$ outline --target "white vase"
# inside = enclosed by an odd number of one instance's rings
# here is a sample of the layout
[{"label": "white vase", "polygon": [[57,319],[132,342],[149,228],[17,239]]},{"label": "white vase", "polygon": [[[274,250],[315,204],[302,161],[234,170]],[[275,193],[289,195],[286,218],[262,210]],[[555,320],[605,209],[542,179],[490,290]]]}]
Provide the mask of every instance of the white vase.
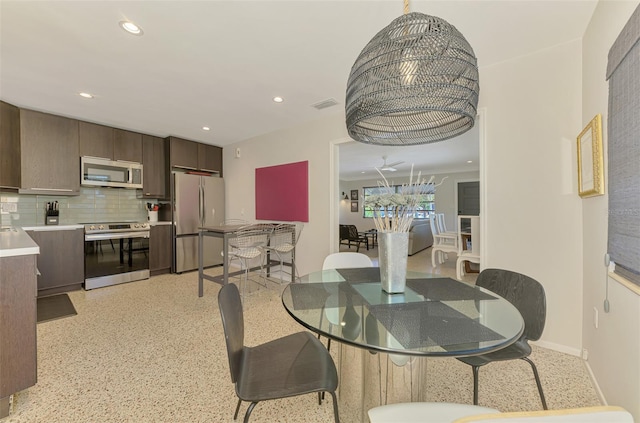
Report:
[{"label": "white vase", "polygon": [[407,263],[409,232],[378,232],[379,261],[382,288],[387,294],[402,293],[405,291],[406,281]]}]

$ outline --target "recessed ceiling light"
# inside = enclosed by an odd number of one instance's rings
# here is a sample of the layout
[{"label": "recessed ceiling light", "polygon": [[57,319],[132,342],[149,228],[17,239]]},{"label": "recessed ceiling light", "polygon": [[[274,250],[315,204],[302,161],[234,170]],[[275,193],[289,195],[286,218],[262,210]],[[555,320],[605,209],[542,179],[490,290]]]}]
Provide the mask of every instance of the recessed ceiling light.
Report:
[{"label": "recessed ceiling light", "polygon": [[472,160],[468,160],[467,163],[473,163],[473,161]]},{"label": "recessed ceiling light", "polygon": [[281,97],[277,96],[273,98],[273,101],[277,103],[280,103],[284,101],[285,100]]},{"label": "recessed ceiling light", "polygon": [[94,96],[92,94],[84,92],[80,92],[79,94],[80,96],[85,98],[90,99],[94,98]]},{"label": "recessed ceiling light", "polygon": [[204,126],[201,128],[205,131],[209,131],[210,129],[210,127]]},{"label": "recessed ceiling light", "polygon": [[124,30],[134,35],[140,36],[143,35],[143,31],[140,27],[133,23],[129,21],[120,21],[119,24]]},{"label": "recessed ceiling light", "polygon": [[363,171],[361,173],[363,174],[367,172]]}]

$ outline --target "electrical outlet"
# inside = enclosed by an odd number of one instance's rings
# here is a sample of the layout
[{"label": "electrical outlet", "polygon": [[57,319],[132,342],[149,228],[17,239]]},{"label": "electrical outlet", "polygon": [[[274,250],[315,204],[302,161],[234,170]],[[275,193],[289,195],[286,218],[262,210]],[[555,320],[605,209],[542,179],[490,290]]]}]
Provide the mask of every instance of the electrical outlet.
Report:
[{"label": "electrical outlet", "polygon": [[584,360],[588,360],[588,351],[585,347],[582,351],[582,359]]},{"label": "electrical outlet", "polygon": [[16,213],[17,211],[17,203],[13,202],[5,202],[1,203],[1,211],[7,213]]},{"label": "electrical outlet", "polygon": [[241,152],[240,148],[236,148],[235,152],[235,156],[236,158],[240,158],[241,156]]}]

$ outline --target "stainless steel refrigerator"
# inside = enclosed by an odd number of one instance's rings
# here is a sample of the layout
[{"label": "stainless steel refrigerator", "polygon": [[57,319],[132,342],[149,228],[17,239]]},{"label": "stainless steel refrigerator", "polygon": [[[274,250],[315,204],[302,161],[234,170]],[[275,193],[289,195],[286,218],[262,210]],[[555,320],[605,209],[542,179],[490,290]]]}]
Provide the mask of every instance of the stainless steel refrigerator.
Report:
[{"label": "stainless steel refrigerator", "polygon": [[[198,268],[198,227],[218,225],[224,220],[224,204],[225,198],[224,179],[216,177],[174,172],[172,176],[172,198],[174,247],[173,272],[179,273],[196,269]],[[204,267],[222,264],[222,239],[211,237],[204,237]]]}]

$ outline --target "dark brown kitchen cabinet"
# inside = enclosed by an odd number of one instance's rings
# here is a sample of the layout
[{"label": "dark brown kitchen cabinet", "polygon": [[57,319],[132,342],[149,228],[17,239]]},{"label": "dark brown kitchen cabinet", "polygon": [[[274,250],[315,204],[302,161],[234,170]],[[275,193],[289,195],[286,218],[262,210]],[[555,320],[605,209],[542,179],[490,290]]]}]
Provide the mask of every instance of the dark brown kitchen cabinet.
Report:
[{"label": "dark brown kitchen cabinet", "polygon": [[151,276],[170,272],[172,257],[171,244],[172,238],[171,229],[171,225],[158,225],[152,225],[150,230],[149,249],[149,263]]},{"label": "dark brown kitchen cabinet", "polygon": [[20,115],[19,108],[10,104],[0,101],[0,187],[18,189],[20,186],[20,171],[21,167],[20,158]]},{"label": "dark brown kitchen cabinet", "polygon": [[196,142],[174,137],[169,137],[168,142],[170,162],[170,168],[176,167],[181,169],[194,170],[198,170],[198,143]]},{"label": "dark brown kitchen cabinet", "polygon": [[37,380],[37,355],[36,332],[37,309],[36,290],[36,255],[17,256],[0,258],[0,311],[0,419],[7,416],[9,412],[9,396],[36,384]]},{"label": "dark brown kitchen cabinet", "polygon": [[40,273],[37,280],[38,297],[81,289],[84,279],[84,229],[72,229],[70,230],[27,231],[28,234],[40,248],[40,254],[38,258],[38,269]]},{"label": "dark brown kitchen cabinet", "polygon": [[145,198],[166,198],[166,167],[164,145],[164,141],[162,138],[146,135],[142,135],[143,157],[142,161],[143,167],[143,183],[142,196]]},{"label": "dark brown kitchen cabinet", "polygon": [[222,177],[222,148],[215,146],[206,144],[198,143],[198,169],[203,171],[219,173]]},{"label": "dark brown kitchen cabinet", "polygon": [[142,134],[119,129],[114,129],[113,159],[140,163],[143,161]]},{"label": "dark brown kitchen cabinet", "polygon": [[21,108],[20,113],[21,187],[19,193],[45,193],[51,195],[79,195],[80,186],[79,142],[78,138],[79,126],[76,120]]},{"label": "dark brown kitchen cabinet", "polygon": [[112,160],[113,156],[114,136],[114,128],[87,122],[79,121],[79,146],[80,156],[86,156],[97,157]]}]

